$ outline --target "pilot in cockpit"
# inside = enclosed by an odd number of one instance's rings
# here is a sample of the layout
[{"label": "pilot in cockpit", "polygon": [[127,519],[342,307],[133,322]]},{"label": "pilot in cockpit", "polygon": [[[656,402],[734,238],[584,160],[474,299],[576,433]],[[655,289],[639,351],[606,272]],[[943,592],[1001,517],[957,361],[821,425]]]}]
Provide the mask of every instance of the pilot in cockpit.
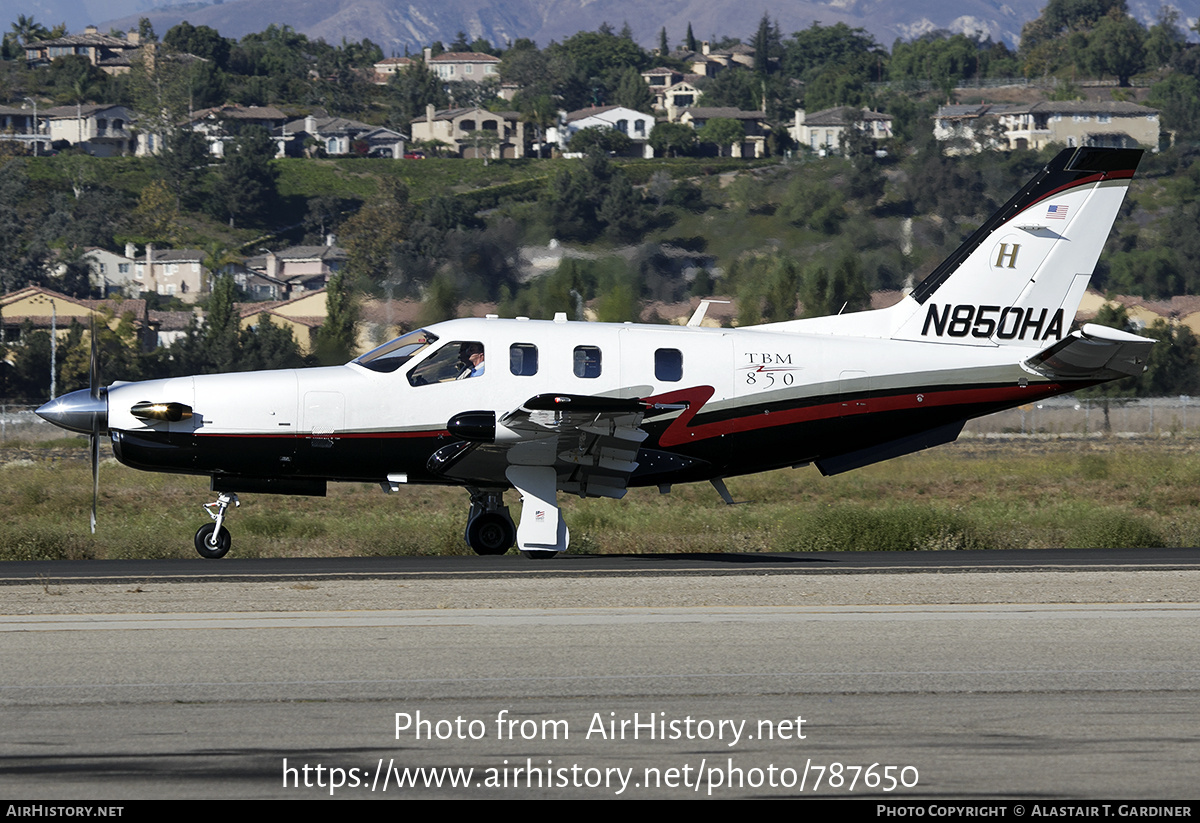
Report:
[{"label": "pilot in cockpit", "polygon": [[459,359],[462,371],[456,379],[461,380],[480,376],[484,374],[484,348],[481,342],[464,342],[460,348]]}]

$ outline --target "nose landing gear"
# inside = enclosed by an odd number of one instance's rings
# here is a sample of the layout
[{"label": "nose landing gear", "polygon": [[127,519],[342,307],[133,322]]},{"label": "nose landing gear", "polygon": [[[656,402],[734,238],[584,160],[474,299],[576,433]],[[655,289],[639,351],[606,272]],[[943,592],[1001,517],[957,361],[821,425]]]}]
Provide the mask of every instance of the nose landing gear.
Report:
[{"label": "nose landing gear", "polygon": [[506,506],[503,503],[503,489],[479,489],[471,487],[467,489],[471,495],[471,505],[464,536],[466,541],[478,555],[504,555],[516,540],[516,528]]},{"label": "nose landing gear", "polygon": [[236,507],[241,506],[236,494],[221,492],[216,502],[204,504],[204,507],[214,522],[201,526],[195,535],[194,542],[197,552],[206,559],[218,559],[226,555],[231,547],[231,534],[223,525],[227,509],[231,503]]}]

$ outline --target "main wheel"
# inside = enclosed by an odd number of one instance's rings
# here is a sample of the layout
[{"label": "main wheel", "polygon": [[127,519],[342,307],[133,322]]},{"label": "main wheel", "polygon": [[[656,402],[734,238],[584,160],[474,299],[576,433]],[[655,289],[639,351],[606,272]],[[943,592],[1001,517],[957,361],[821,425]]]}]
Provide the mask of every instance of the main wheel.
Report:
[{"label": "main wheel", "polygon": [[504,555],[515,541],[515,529],[510,519],[501,514],[493,512],[486,512],[477,516],[468,523],[466,531],[466,541],[478,555]]},{"label": "main wheel", "polygon": [[549,550],[526,550],[521,552],[528,560],[547,560],[555,558],[560,552]]},{"label": "main wheel", "polygon": [[209,542],[216,528],[215,522],[202,525],[196,533],[194,541],[197,552],[206,559],[219,559],[226,555],[231,547],[231,535],[223,525],[216,537],[216,546]]}]

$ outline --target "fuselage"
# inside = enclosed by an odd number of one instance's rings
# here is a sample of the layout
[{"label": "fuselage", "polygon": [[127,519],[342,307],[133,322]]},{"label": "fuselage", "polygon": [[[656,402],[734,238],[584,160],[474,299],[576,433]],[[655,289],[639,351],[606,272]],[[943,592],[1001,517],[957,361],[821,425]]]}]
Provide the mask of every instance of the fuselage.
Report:
[{"label": "fuselage", "polygon": [[[665,484],[761,471],[841,455],[1073,389],[1025,371],[1012,348],[982,348],[754,328],[742,330],[499,319],[450,320],[422,331],[433,340],[399,365],[357,361],[337,367],[199,376],[115,385],[108,390],[108,424],[118,460],[140,469],[237,477],[379,482],[398,474],[411,483],[467,482],[448,478],[429,466],[431,456],[453,439],[446,424],[454,415],[470,409],[504,414],[536,395],[553,392],[687,405],[644,420],[647,435],[630,485]],[[174,422],[138,419],[128,411],[140,401],[180,403],[195,410],[192,417]],[[473,343],[482,346],[485,369],[474,377],[452,356]]]}]

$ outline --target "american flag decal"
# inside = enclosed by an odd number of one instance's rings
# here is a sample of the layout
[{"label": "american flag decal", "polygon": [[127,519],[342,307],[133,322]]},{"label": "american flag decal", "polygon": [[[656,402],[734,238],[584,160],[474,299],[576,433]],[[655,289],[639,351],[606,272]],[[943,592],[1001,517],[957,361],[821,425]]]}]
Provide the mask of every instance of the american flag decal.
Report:
[{"label": "american flag decal", "polygon": [[1062,205],[1050,205],[1047,210],[1046,219],[1065,219],[1068,211],[1068,206]]},{"label": "american flag decal", "polygon": [[544,522],[545,518],[545,510],[537,510],[535,513],[535,522]]}]

